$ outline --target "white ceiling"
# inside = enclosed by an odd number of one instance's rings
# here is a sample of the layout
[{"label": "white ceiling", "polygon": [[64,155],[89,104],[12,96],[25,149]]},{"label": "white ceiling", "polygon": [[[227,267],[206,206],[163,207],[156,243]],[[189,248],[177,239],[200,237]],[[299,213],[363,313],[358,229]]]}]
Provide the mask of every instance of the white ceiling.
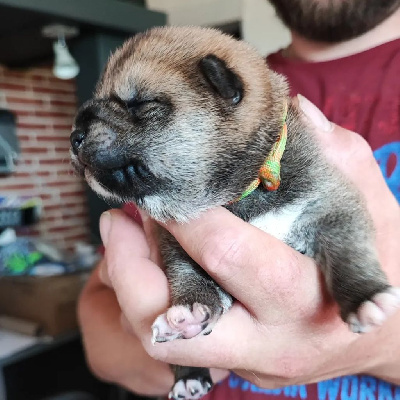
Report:
[{"label": "white ceiling", "polygon": [[149,9],[165,12],[168,16],[168,25],[175,25],[221,26],[233,22],[240,22],[243,39],[250,43],[257,48],[260,53],[267,54],[285,46],[290,42],[290,33],[277,18],[274,10],[267,0],[146,0],[146,4]]}]

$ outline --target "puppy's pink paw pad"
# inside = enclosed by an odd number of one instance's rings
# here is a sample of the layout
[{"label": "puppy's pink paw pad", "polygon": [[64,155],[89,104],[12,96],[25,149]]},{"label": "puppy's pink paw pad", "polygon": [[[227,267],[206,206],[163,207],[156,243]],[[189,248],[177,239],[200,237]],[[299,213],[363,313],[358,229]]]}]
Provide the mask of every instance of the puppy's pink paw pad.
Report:
[{"label": "puppy's pink paw pad", "polygon": [[199,303],[195,303],[191,312],[188,307],[183,306],[179,306],[171,307],[167,312],[167,318],[170,325],[175,327],[178,329],[184,329],[191,325],[197,325],[202,323],[208,320],[210,316],[210,311],[208,307]]},{"label": "puppy's pink paw pad", "polygon": [[152,326],[153,335],[152,338],[153,343],[171,341],[180,338],[189,339],[201,333],[206,334],[210,333],[211,329],[210,323],[211,311],[207,306],[197,303],[192,306],[192,310],[187,306],[174,306],[168,309],[166,313],[159,316],[155,321]]},{"label": "puppy's pink paw pad", "polygon": [[372,299],[361,304],[356,313],[351,313],[348,317],[347,321],[352,332],[359,333],[366,333],[371,331],[375,328],[382,325],[387,318],[394,314],[396,310],[400,308],[400,288],[396,288],[392,287],[383,292],[378,293],[371,298]]}]

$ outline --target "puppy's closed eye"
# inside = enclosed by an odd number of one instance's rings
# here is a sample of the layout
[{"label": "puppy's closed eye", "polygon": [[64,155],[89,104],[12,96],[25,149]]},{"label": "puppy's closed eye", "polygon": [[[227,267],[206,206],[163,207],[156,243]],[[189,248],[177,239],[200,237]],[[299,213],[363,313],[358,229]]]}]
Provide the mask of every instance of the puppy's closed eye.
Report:
[{"label": "puppy's closed eye", "polygon": [[162,104],[158,99],[145,99],[147,100],[135,98],[125,101],[125,104],[127,108],[132,114],[134,116],[139,118],[144,116],[152,111],[156,111]]}]

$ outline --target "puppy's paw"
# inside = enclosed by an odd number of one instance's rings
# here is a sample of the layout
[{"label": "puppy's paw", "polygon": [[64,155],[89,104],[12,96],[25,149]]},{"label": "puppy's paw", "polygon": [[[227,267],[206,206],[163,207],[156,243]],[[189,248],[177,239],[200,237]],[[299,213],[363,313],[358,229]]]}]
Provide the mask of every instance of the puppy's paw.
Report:
[{"label": "puppy's paw", "polygon": [[375,328],[379,326],[398,309],[400,308],[400,288],[392,287],[384,291],[376,294],[369,300],[362,303],[358,309],[357,312],[349,314],[347,321],[352,332],[359,333],[366,333],[371,331]]},{"label": "puppy's paw", "polygon": [[181,379],[175,383],[168,396],[169,399],[176,400],[194,400],[199,399],[209,392],[213,385],[211,380],[203,377],[198,377],[200,378]]},{"label": "puppy's paw", "polygon": [[197,336],[201,333],[204,335],[209,334],[222,312],[213,315],[209,307],[195,302],[192,307],[186,306],[174,306],[168,309],[167,312],[157,317],[152,326],[152,340],[153,344],[157,342],[164,342],[182,338],[187,339]]}]

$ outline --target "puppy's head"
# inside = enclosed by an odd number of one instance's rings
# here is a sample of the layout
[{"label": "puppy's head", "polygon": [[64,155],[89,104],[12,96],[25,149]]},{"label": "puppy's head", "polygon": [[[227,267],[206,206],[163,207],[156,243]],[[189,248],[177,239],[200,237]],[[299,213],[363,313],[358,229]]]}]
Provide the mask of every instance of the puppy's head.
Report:
[{"label": "puppy's head", "polygon": [[90,186],[101,196],[127,202],[134,202],[157,220],[175,219],[183,222],[214,206],[225,204],[238,196],[257,175],[259,169],[280,131],[287,90],[286,84],[281,77],[268,70],[264,59],[246,44],[212,29],[167,27],[154,29],[131,38],[111,57],[99,82],[93,99],[84,104],[77,114],[71,136],[71,152],[73,163],[86,178]]}]

